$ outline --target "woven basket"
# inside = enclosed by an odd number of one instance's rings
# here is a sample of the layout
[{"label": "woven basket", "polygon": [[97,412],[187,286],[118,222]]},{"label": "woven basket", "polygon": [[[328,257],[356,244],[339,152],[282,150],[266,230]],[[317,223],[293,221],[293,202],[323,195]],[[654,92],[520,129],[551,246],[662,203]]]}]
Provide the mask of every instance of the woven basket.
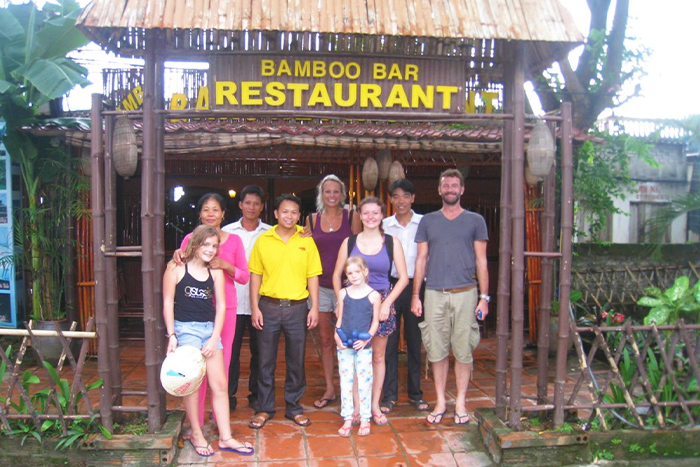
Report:
[{"label": "woven basket", "polygon": [[374,190],[377,184],[378,180],[378,166],[376,161],[373,157],[368,157],[365,161],[363,166],[362,175],[362,181],[365,189],[369,191]]},{"label": "woven basket", "polygon": [[538,177],[544,177],[548,175],[554,162],[554,139],[546,123],[540,120],[535,125],[530,137],[528,147],[526,152],[528,165],[532,174]]},{"label": "woven basket", "polygon": [[112,157],[116,171],[120,175],[127,178],[132,176],[136,173],[138,162],[138,150],[136,134],[131,121],[125,116],[120,116],[115,119],[113,135],[112,153]]}]

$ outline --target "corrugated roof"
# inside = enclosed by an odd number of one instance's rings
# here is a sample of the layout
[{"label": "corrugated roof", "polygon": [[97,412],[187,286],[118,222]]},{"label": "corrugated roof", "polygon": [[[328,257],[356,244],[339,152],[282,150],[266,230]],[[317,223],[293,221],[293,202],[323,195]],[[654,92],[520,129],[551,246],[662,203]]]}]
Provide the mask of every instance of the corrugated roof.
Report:
[{"label": "corrugated roof", "polygon": [[576,27],[570,13],[556,0],[303,0],[95,0],[85,8],[77,23],[85,28],[101,28],[182,29],[231,31],[257,30],[264,31],[285,31],[449,38],[495,39],[558,42],[583,42],[583,37]]}]

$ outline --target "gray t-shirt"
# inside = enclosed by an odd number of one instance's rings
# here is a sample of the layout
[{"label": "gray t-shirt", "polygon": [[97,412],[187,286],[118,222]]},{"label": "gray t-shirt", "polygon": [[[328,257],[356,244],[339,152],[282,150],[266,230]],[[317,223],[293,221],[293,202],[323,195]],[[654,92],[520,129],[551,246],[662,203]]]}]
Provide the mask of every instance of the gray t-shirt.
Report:
[{"label": "gray t-shirt", "polygon": [[423,217],[418,227],[415,239],[416,243],[428,242],[428,259],[426,271],[426,288],[431,289],[456,288],[467,286],[476,283],[476,271],[474,247],[474,241],[488,241],[488,235],[484,218],[479,214],[465,210],[458,217],[451,221],[446,218],[441,211],[432,212]]}]

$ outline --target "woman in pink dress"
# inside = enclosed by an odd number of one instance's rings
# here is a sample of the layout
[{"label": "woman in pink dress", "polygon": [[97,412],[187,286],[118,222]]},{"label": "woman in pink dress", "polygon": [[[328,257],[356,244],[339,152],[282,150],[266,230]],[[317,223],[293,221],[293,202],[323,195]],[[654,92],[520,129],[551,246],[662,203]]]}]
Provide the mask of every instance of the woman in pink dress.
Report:
[{"label": "woman in pink dress", "polygon": [[[197,207],[201,224],[208,225],[215,228],[218,232],[220,240],[220,244],[217,255],[209,263],[210,269],[223,269],[225,280],[226,314],[221,337],[223,347],[224,363],[227,379],[232,353],[232,346],[235,334],[237,309],[237,296],[234,282],[245,284],[249,281],[249,272],[243,244],[241,239],[236,235],[222,231],[221,227],[225,212],[225,204],[223,198],[215,193],[208,193],[201,197]],[[199,413],[200,423],[203,424],[207,389],[206,376],[200,388],[200,402]],[[176,262],[181,262],[181,253],[185,250],[191,235],[189,233],[183,240],[179,249],[173,255]]]}]

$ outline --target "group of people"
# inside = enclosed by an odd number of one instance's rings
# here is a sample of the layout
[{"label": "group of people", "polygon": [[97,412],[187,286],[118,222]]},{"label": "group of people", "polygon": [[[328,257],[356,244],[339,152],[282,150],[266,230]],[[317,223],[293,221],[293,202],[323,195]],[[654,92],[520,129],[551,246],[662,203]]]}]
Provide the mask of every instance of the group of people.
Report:
[{"label": "group of people", "polygon": [[[443,209],[423,216],[414,213],[415,187],[408,179],[397,180],[388,188],[395,215],[386,218],[385,205],[376,197],[363,198],[356,212],[344,207],[347,194],[344,183],[333,174],[323,178],[317,188],[316,212],[306,218],[301,228],[301,202],[295,195],[282,195],[274,201],[274,228],[260,221],[266,195],[259,186],[245,186],[240,195],[241,220],[222,227],[226,204],[218,194],[206,194],[197,205],[202,225],[185,238],[166,269],[164,280],[164,315],[170,353],[180,344],[200,347],[207,363],[207,378],[199,392],[185,397],[185,408],[191,428],[188,438],[199,455],[210,456],[214,451],[202,433],[206,389],[210,387],[212,411],[219,429],[219,449],[246,455],[254,454],[252,446],[232,438],[228,411],[236,409],[241,349],[245,328],[250,334],[249,404],[255,412],[248,426],[260,430],[275,413],[275,371],[280,333],[285,334],[285,417],[302,427],[312,424],[299,402],[307,387],[304,366],[307,331],[318,326],[325,391],[313,405],[320,410],[338,399],[333,381],[336,354],[340,376],[342,425],[338,434],[349,437],[353,425],[359,425],[358,436],[369,435],[371,422],[383,426],[398,400],[398,328],[403,322],[408,358],[407,390],[410,404],[417,410],[429,412],[426,419],[431,424],[441,423],[446,411],[445,391],[450,350],[454,353],[457,387],[454,420],[458,425],[470,422],[464,402],[472,368],[472,352],[479,342],[477,311],[482,320],[488,313],[487,230],[482,216],[462,209],[459,202],[464,190],[464,179],[460,171],[451,168],[441,174],[438,189]],[[437,398],[434,409],[423,399],[420,378],[422,345],[433,368]]]}]

